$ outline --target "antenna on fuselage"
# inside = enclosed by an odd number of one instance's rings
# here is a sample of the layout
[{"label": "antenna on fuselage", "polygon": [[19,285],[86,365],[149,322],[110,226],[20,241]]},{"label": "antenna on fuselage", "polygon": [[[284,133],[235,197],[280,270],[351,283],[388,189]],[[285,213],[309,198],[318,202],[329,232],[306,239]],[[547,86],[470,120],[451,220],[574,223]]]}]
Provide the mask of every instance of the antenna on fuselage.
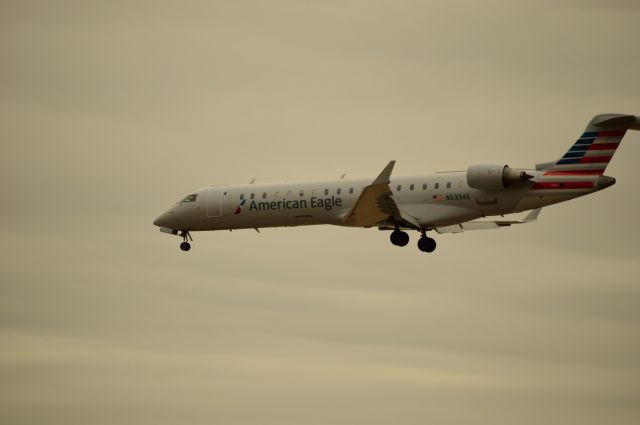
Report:
[{"label": "antenna on fuselage", "polygon": [[250,184],[254,184],[256,179],[254,178],[253,178],[250,183]]},{"label": "antenna on fuselage", "polygon": [[346,175],[346,173],[343,173],[340,178],[340,179],[344,179],[344,178]]}]

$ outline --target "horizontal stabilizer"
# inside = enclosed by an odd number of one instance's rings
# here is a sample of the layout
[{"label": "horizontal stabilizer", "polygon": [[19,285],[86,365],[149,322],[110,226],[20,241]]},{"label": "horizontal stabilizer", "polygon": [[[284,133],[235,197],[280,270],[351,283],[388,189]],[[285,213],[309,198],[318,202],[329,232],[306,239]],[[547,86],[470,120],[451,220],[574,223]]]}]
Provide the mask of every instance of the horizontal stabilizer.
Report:
[{"label": "horizontal stabilizer", "polygon": [[629,129],[640,130],[640,118],[633,115],[605,114],[596,117],[592,120],[591,124],[597,127],[606,127],[625,128]]}]

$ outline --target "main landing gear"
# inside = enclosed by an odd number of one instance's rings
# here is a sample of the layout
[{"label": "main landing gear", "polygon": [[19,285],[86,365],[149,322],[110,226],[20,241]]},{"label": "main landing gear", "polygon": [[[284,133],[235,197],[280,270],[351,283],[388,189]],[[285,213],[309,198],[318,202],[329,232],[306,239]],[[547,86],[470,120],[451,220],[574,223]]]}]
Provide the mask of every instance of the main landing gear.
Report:
[{"label": "main landing gear", "polygon": [[179,235],[183,238],[183,242],[180,245],[180,249],[183,251],[189,251],[191,247],[190,243],[187,241],[193,241],[192,237],[188,231],[182,231]]},{"label": "main landing gear", "polygon": [[[428,237],[425,230],[421,230],[421,236],[417,244],[420,251],[429,253],[434,251],[436,248],[436,241],[432,238]],[[409,235],[405,232],[397,228],[390,234],[390,240],[393,245],[400,246],[406,246],[409,241]]]},{"label": "main landing gear", "polygon": [[393,245],[400,246],[405,246],[408,244],[409,240],[409,235],[405,232],[398,229],[396,229],[391,233],[390,238],[390,240]]},{"label": "main landing gear", "polygon": [[422,231],[422,234],[417,244],[420,251],[429,253],[433,252],[436,248],[436,240],[427,236],[426,235],[424,231]]}]

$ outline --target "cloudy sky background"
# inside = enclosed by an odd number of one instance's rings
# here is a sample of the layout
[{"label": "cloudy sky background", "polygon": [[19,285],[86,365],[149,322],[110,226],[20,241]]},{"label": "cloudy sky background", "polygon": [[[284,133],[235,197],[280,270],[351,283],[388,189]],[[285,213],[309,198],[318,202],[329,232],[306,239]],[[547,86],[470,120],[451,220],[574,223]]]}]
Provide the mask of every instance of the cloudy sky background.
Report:
[{"label": "cloudy sky background", "polygon": [[388,234],[372,230],[317,227],[195,234],[194,248],[187,255],[178,250],[178,238],[159,233],[150,222],[179,198],[204,185],[340,177],[374,177],[390,159],[397,159],[396,175],[463,169],[474,163],[501,162],[523,167],[559,157],[578,136],[592,115],[605,112],[640,113],[639,3],[634,1],[446,1],[332,1],[170,2],[4,1],[0,3],[0,175],[3,181],[0,298],[0,422],[15,424],[426,424],[638,423],[640,419],[640,194],[640,133],[628,134],[607,172],[619,182],[604,192],[543,210],[539,223],[502,230],[438,236],[438,252],[425,256],[412,243],[402,250],[388,243]]}]

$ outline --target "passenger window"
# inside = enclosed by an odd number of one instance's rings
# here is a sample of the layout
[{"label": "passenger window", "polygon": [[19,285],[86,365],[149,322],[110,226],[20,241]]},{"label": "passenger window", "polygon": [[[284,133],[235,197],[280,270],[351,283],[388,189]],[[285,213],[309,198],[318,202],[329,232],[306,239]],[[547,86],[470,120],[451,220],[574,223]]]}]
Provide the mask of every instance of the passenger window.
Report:
[{"label": "passenger window", "polygon": [[410,190],[413,191],[414,189],[414,184],[411,184],[410,186]]},{"label": "passenger window", "polygon": [[427,185],[425,182],[422,187],[424,191],[425,190],[427,189]]},{"label": "passenger window", "polygon": [[240,200],[243,200],[244,198],[244,194],[240,194]]},{"label": "passenger window", "polygon": [[435,189],[439,189],[439,183],[435,183]]},{"label": "passenger window", "polygon": [[278,191],[276,192],[275,193],[275,199],[279,199],[281,196],[280,192]]},{"label": "passenger window", "polygon": [[338,188],[336,192],[339,196],[341,193],[341,188]]},{"label": "passenger window", "polygon": [[267,193],[265,192],[263,192],[262,197],[264,199],[268,198],[267,197]]},{"label": "passenger window", "polygon": [[349,188],[349,193],[352,194],[353,194],[354,189],[352,188],[353,187]]},{"label": "passenger window", "polygon": [[299,195],[301,197],[305,196],[304,195],[304,191],[302,190],[300,190]]},{"label": "passenger window", "polygon": [[397,185],[397,191],[401,191],[401,185]]},{"label": "passenger window", "polygon": [[451,188],[451,182],[447,182],[447,183],[446,187],[449,188]]},{"label": "passenger window", "polygon": [[253,193],[251,193],[250,198],[253,200],[255,198],[255,194]]},{"label": "passenger window", "polygon": [[326,189],[325,188],[324,193],[325,196],[329,194],[329,189]]}]

